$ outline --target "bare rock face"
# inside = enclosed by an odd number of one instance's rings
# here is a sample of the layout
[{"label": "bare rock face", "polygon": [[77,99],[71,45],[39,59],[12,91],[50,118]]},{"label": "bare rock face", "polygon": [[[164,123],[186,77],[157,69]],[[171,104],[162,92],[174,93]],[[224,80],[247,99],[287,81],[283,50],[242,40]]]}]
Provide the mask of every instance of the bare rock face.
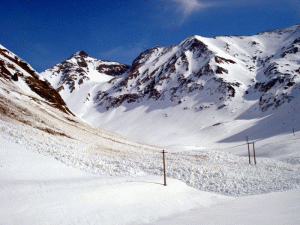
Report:
[{"label": "bare rock face", "polygon": [[116,65],[107,65],[103,64],[101,65],[100,65],[96,68],[99,73],[103,73],[107,75],[115,76],[119,76],[123,74],[127,71],[129,70],[130,66],[124,64]]}]

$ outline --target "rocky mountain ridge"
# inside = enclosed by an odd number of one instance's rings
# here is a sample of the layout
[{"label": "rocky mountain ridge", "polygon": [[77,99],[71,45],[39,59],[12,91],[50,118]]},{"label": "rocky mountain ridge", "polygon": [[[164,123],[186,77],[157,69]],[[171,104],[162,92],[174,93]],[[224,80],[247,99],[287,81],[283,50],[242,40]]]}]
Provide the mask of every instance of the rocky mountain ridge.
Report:
[{"label": "rocky mountain ridge", "polygon": [[[78,85],[89,79],[89,70],[88,63],[94,62],[93,69],[98,71],[98,73],[113,76],[109,81],[113,86],[108,90],[99,90],[95,98],[99,105],[109,109],[117,107],[124,103],[140,102],[144,99],[169,100],[180,104],[184,99],[185,94],[198,92],[207,95],[218,94],[214,103],[219,107],[225,106],[228,99],[236,97],[236,92],[243,92],[247,94],[251,92],[261,92],[260,109],[264,111],[271,107],[275,108],[287,101],[292,101],[291,91],[296,84],[295,80],[299,75],[300,68],[295,68],[290,64],[284,64],[285,72],[279,69],[284,59],[290,60],[296,56],[299,49],[299,25],[290,28],[260,33],[254,36],[241,37],[237,36],[231,36],[208,38],[203,38],[199,36],[193,36],[176,45],[168,47],[157,46],[142,53],[133,62],[131,67],[116,63],[93,59],[84,52],[75,53],[67,60],[41,74],[52,72],[52,76],[61,76],[59,83],[63,85],[57,88],[64,88],[64,84],[68,85],[71,93],[75,88],[75,80],[78,80]],[[270,51],[265,48],[266,43],[275,39],[280,39],[280,37],[289,39],[284,45],[280,45]],[[236,75],[236,71],[254,82],[251,83],[240,77],[232,78],[232,74]],[[54,80],[46,76],[54,86],[59,85]],[[281,89],[280,93],[273,89]],[[72,64],[72,60],[78,63]]]},{"label": "rocky mountain ridge", "polygon": [[1,45],[0,46],[0,77],[3,85],[5,85],[10,88],[14,87],[20,91],[25,91],[27,95],[32,97],[37,101],[44,101],[53,107],[57,108],[63,112],[67,114],[74,115],[69,109],[57,91],[52,87],[50,83],[39,75],[28,63],[17,56]]},{"label": "rocky mountain ridge", "polygon": [[[155,150],[160,149],[155,146],[136,142],[120,135],[91,125],[87,123],[75,115],[68,107],[57,91],[52,86],[49,82],[42,77],[25,61],[1,45],[0,46],[0,132],[6,133],[12,140],[21,138],[23,140],[18,143],[28,147],[30,146],[40,153],[48,155],[56,155],[56,159],[61,156],[63,161],[66,159],[74,159],[74,152],[80,155],[85,154],[87,150],[92,156],[95,152],[104,154],[111,151],[115,152],[120,150],[122,145],[122,150],[135,151],[142,149]],[[83,53],[81,52],[74,57],[84,57]],[[72,153],[66,153],[69,151],[75,151]]]},{"label": "rocky mountain ridge", "polygon": [[[141,107],[145,107],[144,112],[166,110],[160,114],[165,116],[171,114],[167,112],[172,108],[182,115],[187,114],[195,119],[200,126],[209,126],[236,118],[244,118],[247,112],[246,118],[256,115],[267,115],[281,106],[294,101],[299,96],[300,70],[299,62],[300,34],[300,24],[284,29],[263,32],[253,36],[217,36],[210,39],[195,35],[188,38],[176,45],[166,47],[156,46],[141,53],[133,62],[131,66],[94,59],[85,53],[77,53],[67,60],[41,73],[60,93],[69,106],[75,113],[93,124],[110,127],[115,131],[122,128],[109,125],[110,122],[118,121],[123,124],[121,117],[126,118],[125,114],[132,112],[130,118],[135,116],[133,112]],[[207,122],[207,114],[215,113],[218,115]],[[186,121],[188,126],[194,122]],[[142,123],[140,117],[137,123]]]}]

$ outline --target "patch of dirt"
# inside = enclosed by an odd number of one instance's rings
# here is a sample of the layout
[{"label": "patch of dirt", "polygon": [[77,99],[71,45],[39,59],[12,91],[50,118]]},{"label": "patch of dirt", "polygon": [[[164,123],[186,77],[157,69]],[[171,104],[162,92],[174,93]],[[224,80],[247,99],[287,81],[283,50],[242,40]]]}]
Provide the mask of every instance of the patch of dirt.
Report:
[{"label": "patch of dirt", "polygon": [[45,127],[47,128],[43,127],[40,127],[36,126],[36,128],[43,131],[53,135],[60,136],[64,136],[71,139],[72,138],[64,133],[58,132],[49,128]]}]

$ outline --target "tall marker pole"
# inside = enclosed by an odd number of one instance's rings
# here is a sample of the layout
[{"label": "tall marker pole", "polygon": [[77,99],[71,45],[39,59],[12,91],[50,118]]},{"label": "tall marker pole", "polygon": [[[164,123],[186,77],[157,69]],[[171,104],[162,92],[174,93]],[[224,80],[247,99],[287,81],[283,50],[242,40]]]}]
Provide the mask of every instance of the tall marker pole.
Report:
[{"label": "tall marker pole", "polygon": [[163,150],[162,154],[163,152],[163,164],[164,178],[164,186],[166,186],[166,178],[165,165],[165,151]]},{"label": "tall marker pole", "polygon": [[249,145],[248,136],[245,137],[248,148],[248,151],[249,163],[251,165],[250,153],[250,149]]},{"label": "tall marker pole", "polygon": [[255,150],[254,141],[253,144],[253,148],[254,158],[254,162],[256,166],[256,161]]},{"label": "tall marker pole", "polygon": [[248,147],[248,151],[249,163],[251,165],[250,150],[250,146],[249,148],[250,143],[247,143]]}]

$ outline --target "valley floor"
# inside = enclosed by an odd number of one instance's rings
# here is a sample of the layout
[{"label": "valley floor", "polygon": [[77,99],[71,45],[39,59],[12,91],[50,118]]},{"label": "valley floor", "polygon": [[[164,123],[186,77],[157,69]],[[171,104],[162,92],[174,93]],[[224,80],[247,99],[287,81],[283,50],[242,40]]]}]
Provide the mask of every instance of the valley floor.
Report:
[{"label": "valley floor", "polygon": [[116,177],[93,175],[65,165],[58,161],[27,150],[17,144],[1,138],[1,158],[0,187],[1,191],[0,198],[1,205],[0,218],[0,224],[52,224],[110,224],[147,223],[177,213],[200,207],[208,207],[219,202],[232,200],[234,198],[199,191],[187,186],[183,182],[168,178],[168,186],[163,186],[163,178],[156,176],[126,177]]},{"label": "valley floor", "polygon": [[[300,168],[297,160],[289,161],[287,156],[282,160],[269,158],[257,158],[257,166],[249,165],[246,157],[239,157],[225,152],[208,150],[182,151],[170,151],[167,156],[168,172],[167,187],[163,186],[161,155],[159,152],[143,152],[134,154],[130,151],[124,152],[118,156],[99,151],[97,155],[90,154],[86,143],[64,137],[56,137],[41,131],[33,135],[31,128],[4,122],[0,123],[0,181],[0,200],[2,208],[0,212],[0,224],[145,224],[149,223],[160,224],[215,224],[299,224],[300,212]],[[289,158],[297,159],[297,154]]]}]

